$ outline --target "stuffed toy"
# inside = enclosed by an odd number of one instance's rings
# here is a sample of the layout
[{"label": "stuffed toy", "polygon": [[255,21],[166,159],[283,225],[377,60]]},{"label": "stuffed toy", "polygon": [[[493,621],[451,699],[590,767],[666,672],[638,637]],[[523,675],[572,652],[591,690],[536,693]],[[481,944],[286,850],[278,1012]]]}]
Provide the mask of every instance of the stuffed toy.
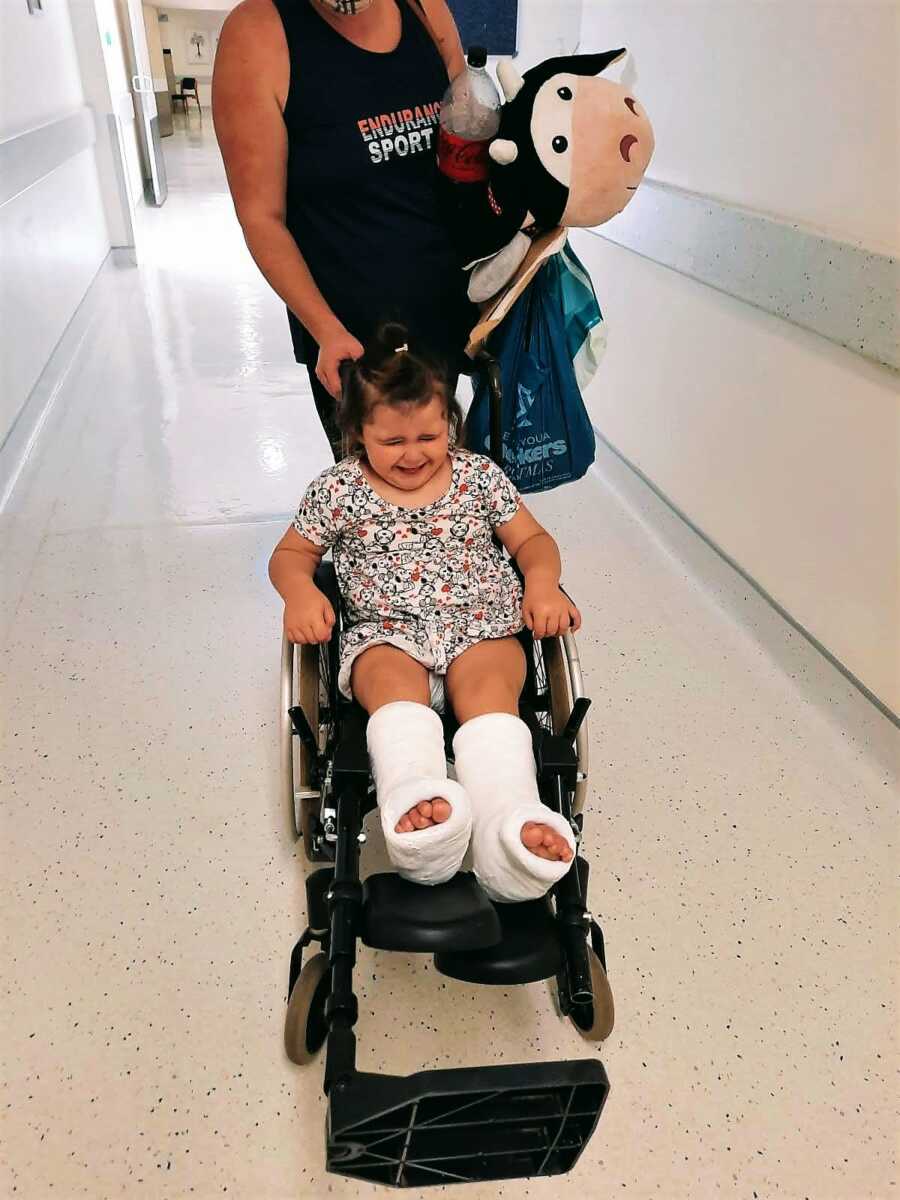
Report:
[{"label": "stuffed toy", "polygon": [[494,297],[514,275],[535,239],[558,227],[589,227],[604,223],[625,208],[642,179],[654,150],[653,130],[643,109],[623,85],[596,77],[627,53],[622,49],[603,53],[551,58],[520,75],[510,60],[501,61],[497,73],[506,99],[497,136],[489,144],[491,162],[488,181],[458,190],[451,218],[466,268],[473,268],[469,284],[469,298],[478,303]]}]

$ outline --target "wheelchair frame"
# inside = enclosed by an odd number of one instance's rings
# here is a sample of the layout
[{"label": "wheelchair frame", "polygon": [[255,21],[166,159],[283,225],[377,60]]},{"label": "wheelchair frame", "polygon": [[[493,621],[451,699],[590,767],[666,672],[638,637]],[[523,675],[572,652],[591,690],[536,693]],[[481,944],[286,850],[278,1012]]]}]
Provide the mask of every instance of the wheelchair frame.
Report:
[{"label": "wheelchair frame", "polygon": [[[320,798],[320,790],[310,785],[308,765],[311,749],[298,734],[291,717],[291,709],[299,704],[308,718],[310,706],[319,712],[320,698],[303,697],[301,675],[303,661],[312,658],[304,651],[315,651],[318,660],[318,647],[296,647],[283,634],[280,684],[281,692],[280,751],[282,796],[298,838],[305,835],[305,811]],[[550,732],[561,733],[577,700],[586,699],[578,650],[574,635],[567,633],[561,637],[545,639],[539,644],[551,706],[544,715],[544,723]],[[589,721],[586,713],[577,730],[575,743],[577,770],[573,807],[576,816],[582,812],[586,801],[589,766]],[[333,810],[329,810],[328,837],[333,840]],[[318,723],[314,715],[311,726]]]},{"label": "wheelchair frame", "polygon": [[[558,1009],[588,1040],[601,1041],[613,1027],[613,1005],[606,978],[603,933],[587,909],[588,864],[579,854],[588,765],[587,700],[574,635],[536,641],[523,631],[528,668],[520,711],[532,731],[541,799],[571,823],[577,842],[574,866],[541,901],[492,906],[465,872],[435,889],[412,884],[391,872],[359,878],[363,817],[375,807],[365,735],[365,712],[337,694],[337,635],[321,647],[295,647],[284,638],[281,659],[281,789],[309,861],[325,864],[307,877],[308,928],[292,950],[284,1044],[293,1062],[306,1063],[327,1043],[324,1088],[327,1097],[326,1162],[328,1171],[400,1188],[559,1174],[571,1169],[595,1129],[610,1088],[599,1059],[427,1071],[404,1077],[357,1072],[355,1062],[358,1003],[352,987],[357,941],[375,948],[432,954],[438,972],[473,983],[506,985],[554,979]],[[492,456],[499,462],[500,372],[486,360],[492,403]],[[340,598],[331,564],[322,564],[317,581],[340,614]],[[304,951],[315,941],[321,950],[304,963]]]}]

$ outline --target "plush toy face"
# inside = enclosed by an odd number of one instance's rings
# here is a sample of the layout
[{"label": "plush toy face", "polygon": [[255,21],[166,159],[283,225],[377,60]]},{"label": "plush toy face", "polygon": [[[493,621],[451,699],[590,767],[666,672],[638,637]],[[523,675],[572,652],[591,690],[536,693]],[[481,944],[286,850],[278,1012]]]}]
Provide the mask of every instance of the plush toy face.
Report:
[{"label": "plush toy face", "polygon": [[507,99],[501,121],[501,132],[489,150],[500,171],[491,177],[495,191],[517,196],[542,226],[587,227],[604,223],[626,206],[644,175],[654,149],[653,131],[644,109],[625,87],[598,77],[600,71],[623,56],[625,51],[613,51],[603,54],[551,59],[519,77],[511,63],[502,63],[498,71]]},{"label": "plush toy face", "polygon": [[[625,208],[643,178],[654,149],[653,129],[643,109],[622,85],[601,79],[572,76],[573,87],[568,78],[556,77],[563,80],[556,89],[557,103],[566,103],[558,98],[559,91],[575,93],[566,106],[571,111],[570,160],[568,168],[569,202],[565,204],[561,225],[584,229],[607,221]],[[557,79],[552,79],[541,90],[552,87]]]},{"label": "plush toy face", "polygon": [[626,206],[643,178],[654,149],[653,131],[642,107],[623,86],[600,78],[561,74],[547,81],[538,92],[532,118],[532,135],[536,151],[544,167],[570,190],[560,224],[569,227],[588,227],[604,223]]}]

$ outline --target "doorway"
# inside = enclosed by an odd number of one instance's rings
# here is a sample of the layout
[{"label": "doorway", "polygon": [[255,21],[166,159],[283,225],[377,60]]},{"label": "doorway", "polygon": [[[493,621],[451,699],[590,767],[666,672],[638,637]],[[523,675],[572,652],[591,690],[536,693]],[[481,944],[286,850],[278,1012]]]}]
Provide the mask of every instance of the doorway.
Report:
[{"label": "doorway", "polygon": [[151,51],[158,45],[161,66],[165,72],[167,93],[173,100],[173,130],[175,134],[197,131],[197,127],[210,120],[212,79],[215,57],[222,26],[236,0],[210,0],[209,4],[191,0],[182,0],[182,5],[165,3],[161,0],[144,0],[144,11]]},{"label": "doorway", "polygon": [[160,73],[161,63],[157,64],[157,76],[154,75],[141,0],[117,0],[119,23],[133,97],[138,143],[140,149],[145,201],[158,208],[166,201],[167,189],[165,165],[160,139],[160,127],[156,96],[157,86],[165,91],[164,70]]}]

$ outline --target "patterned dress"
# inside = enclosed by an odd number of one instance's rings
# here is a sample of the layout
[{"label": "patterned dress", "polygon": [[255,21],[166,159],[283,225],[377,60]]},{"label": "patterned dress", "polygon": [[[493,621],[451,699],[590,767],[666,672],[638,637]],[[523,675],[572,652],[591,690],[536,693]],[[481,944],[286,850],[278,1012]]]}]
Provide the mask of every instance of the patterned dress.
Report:
[{"label": "patterned dress", "polygon": [[323,549],[331,548],[347,619],[342,637],[339,687],[349,697],[352,662],[361,652],[379,643],[397,646],[436,675],[444,676],[450,663],[465,650],[482,641],[510,636],[522,629],[522,588],[512,567],[492,541],[493,530],[513,519],[522,499],[504,473],[489,458],[460,450],[451,450],[452,481],[445,495],[427,506],[407,509],[379,496],[366,479],[359,460],[349,457],[323,473],[307,489],[293,523],[298,534]]}]

